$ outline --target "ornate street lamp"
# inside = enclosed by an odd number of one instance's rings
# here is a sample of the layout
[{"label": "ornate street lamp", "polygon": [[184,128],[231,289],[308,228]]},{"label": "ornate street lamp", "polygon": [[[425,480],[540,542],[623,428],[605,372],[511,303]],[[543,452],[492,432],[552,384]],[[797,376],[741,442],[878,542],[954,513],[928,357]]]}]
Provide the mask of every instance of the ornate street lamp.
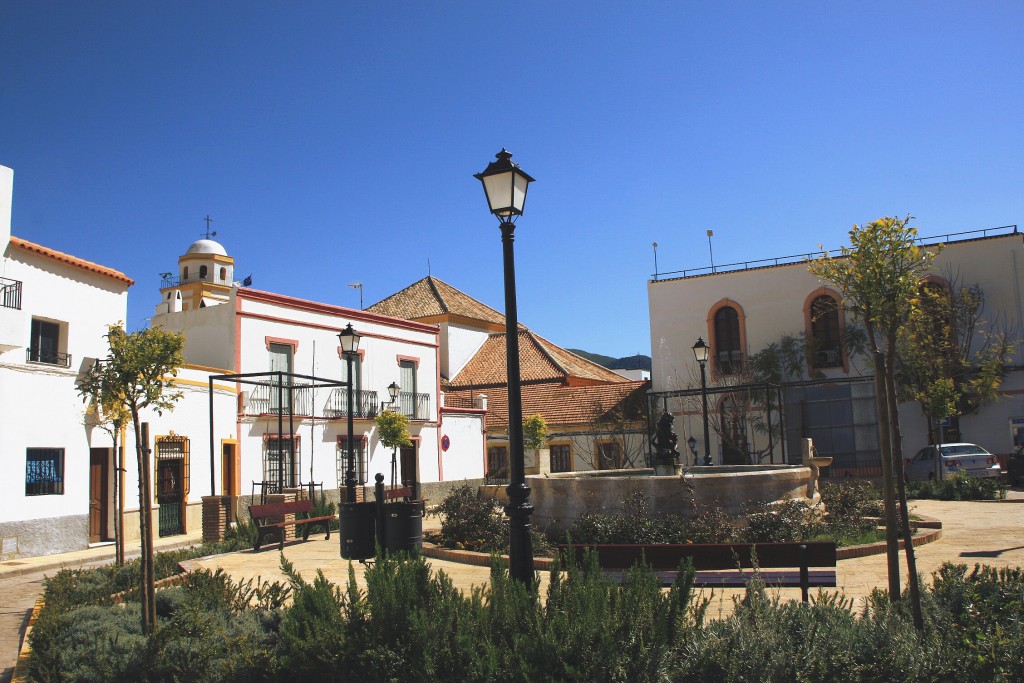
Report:
[{"label": "ornate street lamp", "polygon": [[529,520],[533,508],[527,501],[531,490],[525,481],[519,351],[513,244],[515,221],[523,212],[528,185],[535,180],[511,161],[512,154],[502,149],[484,171],[473,176],[482,182],[491,213],[499,218],[502,237],[504,273],[507,369],[508,425],[510,456],[510,483],[507,488],[509,503],[506,509],[510,519],[510,577],[524,583],[532,582],[534,578],[533,554]]},{"label": "ornate street lamp", "polygon": [[361,337],[354,329],[351,323],[347,323],[345,329],[338,334],[340,344],[347,368],[347,428],[348,468],[346,474],[346,501],[350,503],[356,502],[356,478],[354,456],[354,439],[353,416],[354,412],[353,379],[353,359],[357,355]]},{"label": "ornate street lamp", "polygon": [[393,381],[387,388],[391,401],[381,402],[378,412],[383,412],[386,407],[393,406],[397,401],[400,390],[399,385]]},{"label": "ornate street lamp", "polygon": [[692,348],[694,353],[695,358],[700,366],[701,376],[702,411],[704,440],[705,450],[704,465],[708,467],[712,463],[710,451],[707,393],[706,372],[706,365],[709,358],[711,349],[704,341],[700,336]]},{"label": "ornate street lamp", "polygon": [[692,435],[687,439],[687,443],[691,452],[693,456],[693,465],[696,466],[698,465],[698,457],[696,447],[696,440]]}]

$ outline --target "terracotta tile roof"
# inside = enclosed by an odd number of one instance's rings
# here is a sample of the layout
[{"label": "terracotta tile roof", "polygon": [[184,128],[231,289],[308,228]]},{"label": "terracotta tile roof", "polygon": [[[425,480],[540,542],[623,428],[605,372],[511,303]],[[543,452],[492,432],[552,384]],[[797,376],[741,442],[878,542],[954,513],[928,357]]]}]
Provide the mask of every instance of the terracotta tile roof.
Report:
[{"label": "terracotta tile roof", "polygon": [[504,325],[505,321],[504,315],[467,295],[454,287],[432,276],[429,276],[365,309],[374,313],[411,320],[415,320],[440,316],[458,316],[493,324]]},{"label": "terracotta tile roof", "polygon": [[74,266],[123,282],[130,286],[135,282],[119,271],[52,249],[39,245],[11,235],[10,245]]},{"label": "terracotta tile roof", "polygon": [[[521,387],[522,411],[524,418],[537,413],[542,415],[550,427],[557,426],[591,425],[605,418],[621,409],[628,418],[643,420],[645,396],[650,386],[650,381],[625,381],[614,384],[568,387],[553,384],[525,385]],[[488,396],[487,429],[508,429],[508,400],[506,386],[477,390],[459,390],[446,392],[446,402],[461,403],[471,401],[480,393]]]},{"label": "terracotta tile roof", "polygon": [[[563,384],[584,383],[623,383],[623,377],[597,364],[571,353],[524,329],[519,331],[520,361],[520,379],[522,384],[549,383]],[[452,388],[503,386],[507,382],[506,367],[506,335],[502,333],[491,334],[467,365],[447,384]]]}]

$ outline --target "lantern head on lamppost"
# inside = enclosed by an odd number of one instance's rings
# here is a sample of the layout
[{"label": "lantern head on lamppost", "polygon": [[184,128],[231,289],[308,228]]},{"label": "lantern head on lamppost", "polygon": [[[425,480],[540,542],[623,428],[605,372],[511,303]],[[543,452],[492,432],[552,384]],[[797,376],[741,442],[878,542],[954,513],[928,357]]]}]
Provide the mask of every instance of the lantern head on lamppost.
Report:
[{"label": "lantern head on lamppost", "polygon": [[378,412],[383,412],[387,408],[394,405],[397,402],[400,391],[399,385],[393,381],[387,388],[391,401],[381,402]]},{"label": "lantern head on lamppost", "polygon": [[503,222],[512,222],[523,213],[528,186],[534,179],[519,168],[518,164],[511,162],[512,154],[503,148],[496,156],[496,160],[490,163],[484,171],[473,176],[481,181],[486,195],[490,211]]},{"label": "lantern head on lamppost", "polygon": [[361,336],[356,332],[351,323],[347,323],[346,327],[338,334],[341,350],[346,362],[347,374],[347,436],[348,466],[346,474],[346,501],[352,503],[356,502],[356,478],[354,456],[354,433],[353,420],[355,409],[353,391],[353,359],[358,353]]},{"label": "lantern head on lamppost", "polygon": [[505,299],[509,453],[510,459],[510,482],[507,489],[509,504],[506,509],[510,525],[509,571],[512,578],[523,583],[531,583],[534,578],[532,542],[529,523],[532,507],[528,502],[530,489],[526,482],[523,443],[519,346],[513,245],[515,221],[523,212],[528,186],[534,179],[512,162],[510,153],[503,148],[484,171],[474,175],[483,185],[490,212],[499,219],[502,239]]}]

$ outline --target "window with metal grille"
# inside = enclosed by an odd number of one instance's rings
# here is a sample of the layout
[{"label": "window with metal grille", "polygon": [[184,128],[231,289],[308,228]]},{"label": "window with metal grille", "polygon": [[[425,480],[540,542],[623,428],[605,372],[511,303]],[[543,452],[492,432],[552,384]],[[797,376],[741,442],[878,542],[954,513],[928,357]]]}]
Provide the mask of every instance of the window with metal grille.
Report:
[{"label": "window with metal grille", "polygon": [[[354,437],[353,442],[353,450],[356,479],[358,484],[365,484],[367,480],[366,443],[365,437]],[[337,480],[339,488],[345,486],[349,464],[348,459],[349,452],[347,436],[337,436]]]},{"label": "window with metal grille", "polygon": [[173,434],[166,436],[160,436],[155,439],[155,469],[156,473],[155,492],[158,502],[180,501],[186,497],[189,491],[189,438]]},{"label": "window with metal grille", "polygon": [[263,462],[264,480],[267,484],[267,493],[278,493],[284,488],[296,488],[300,481],[300,462],[299,439],[298,435],[281,435],[280,440],[276,434],[265,435],[264,458]]},{"label": "window with metal grille", "polygon": [[63,475],[64,471],[64,448],[27,448],[26,453],[26,468],[25,495],[63,495],[64,491]]},{"label": "window with metal grille", "polygon": [[550,468],[552,473],[572,471],[572,467],[570,451],[570,446],[566,444],[557,444],[555,445],[550,445]]}]

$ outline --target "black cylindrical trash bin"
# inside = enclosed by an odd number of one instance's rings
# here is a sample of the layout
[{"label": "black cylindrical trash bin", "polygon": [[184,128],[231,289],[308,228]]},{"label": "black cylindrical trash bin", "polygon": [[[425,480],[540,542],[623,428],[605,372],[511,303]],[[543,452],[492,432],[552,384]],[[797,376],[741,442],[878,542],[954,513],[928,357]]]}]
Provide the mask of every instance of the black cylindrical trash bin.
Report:
[{"label": "black cylindrical trash bin", "polygon": [[376,514],[374,502],[343,502],[339,504],[340,546],[341,557],[350,560],[363,560],[375,557],[376,529]]},{"label": "black cylindrical trash bin", "polygon": [[423,502],[392,502],[384,504],[384,548],[388,551],[410,551],[422,548]]}]

